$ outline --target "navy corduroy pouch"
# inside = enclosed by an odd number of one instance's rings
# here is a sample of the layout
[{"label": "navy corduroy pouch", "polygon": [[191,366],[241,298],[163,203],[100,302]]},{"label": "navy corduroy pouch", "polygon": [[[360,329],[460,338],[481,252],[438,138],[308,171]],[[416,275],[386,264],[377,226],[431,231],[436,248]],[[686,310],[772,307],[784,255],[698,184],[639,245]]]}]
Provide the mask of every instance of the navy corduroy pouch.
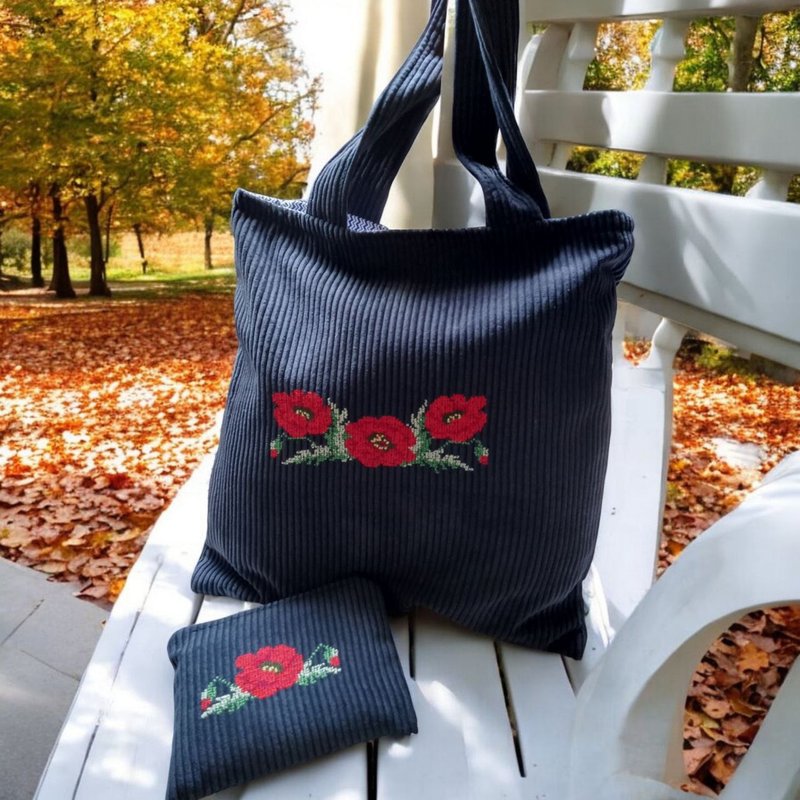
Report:
[{"label": "navy corduroy pouch", "polygon": [[193,800],[362,742],[385,736],[400,737],[417,732],[416,717],[385,614],[380,588],[362,579],[351,579],[261,607],[179,630],[170,639],[167,651],[175,669],[175,724],[166,800]]},{"label": "navy corduroy pouch", "polygon": [[[590,566],[598,528],[610,428],[610,338],[616,305],[616,287],[632,255],[632,221],[622,212],[606,211],[573,218],[552,219],[536,173],[511,108],[518,15],[518,0],[461,0],[457,3],[453,141],[458,156],[484,190],[486,227],[452,230],[396,231],[378,225],[392,179],[439,92],[446,0],[434,0],[429,24],[411,55],[378,101],[367,124],[325,167],[306,201],[286,202],[239,191],[231,216],[236,243],[237,283],[235,310],[239,347],[211,483],[207,542],[192,579],[195,591],[266,602],[349,575],[364,575],[381,585],[392,612],[426,606],[468,627],[503,640],[580,657],[586,640],[581,584]],[[499,129],[508,154],[505,174],[498,167],[494,150]]]}]

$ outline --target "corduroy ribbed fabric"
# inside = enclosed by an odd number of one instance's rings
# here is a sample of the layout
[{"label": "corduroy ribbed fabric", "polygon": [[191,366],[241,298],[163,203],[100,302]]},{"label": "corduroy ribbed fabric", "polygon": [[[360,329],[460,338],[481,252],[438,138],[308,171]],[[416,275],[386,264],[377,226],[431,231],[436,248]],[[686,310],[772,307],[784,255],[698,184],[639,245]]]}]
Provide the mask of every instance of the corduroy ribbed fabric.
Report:
[{"label": "corduroy ribbed fabric", "polygon": [[[422,42],[424,73],[399,73],[375,121],[381,136],[357,135],[325,169],[306,206],[238,191],[232,214],[237,270],[235,309],[239,347],[211,483],[208,539],[193,577],[194,590],[265,602],[357,573],[380,584],[392,612],[421,605],[498,639],[579,657],[586,642],[581,584],[590,565],[597,533],[610,429],[610,339],[618,284],[632,253],[632,221],[619,211],[554,220],[535,198],[539,179],[513,120],[508,79],[485,51],[516,39],[480,29],[487,0],[459,0],[457,22],[481,34],[457,37],[454,142],[469,142],[470,98],[491,97],[489,106],[524,184],[516,187],[501,173],[484,146],[458,147],[459,156],[485,189],[487,227],[460,230],[390,231],[354,215],[354,209],[369,209],[358,150],[389,151],[393,131],[403,147],[408,137],[401,97],[430,98],[421,87],[437,80],[429,29],[443,25],[442,3],[437,0]],[[517,0],[492,0],[503,5],[502,19],[515,19]],[[506,52],[496,62],[508,65]]]},{"label": "corduroy ribbed fabric", "polygon": [[259,608],[178,630],[170,639],[167,652],[175,668],[175,721],[167,800],[193,800],[362,742],[385,736],[398,738],[417,731],[416,717],[388,625],[380,589],[363,579],[351,579]]}]

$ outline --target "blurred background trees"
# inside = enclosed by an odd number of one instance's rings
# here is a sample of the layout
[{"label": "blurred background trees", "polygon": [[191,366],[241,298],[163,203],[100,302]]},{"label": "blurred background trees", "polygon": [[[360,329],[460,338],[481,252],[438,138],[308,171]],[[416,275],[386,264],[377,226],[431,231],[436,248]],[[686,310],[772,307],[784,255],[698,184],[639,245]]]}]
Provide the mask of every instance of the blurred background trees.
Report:
[{"label": "blurred background trees", "polygon": [[[701,19],[692,23],[686,37],[686,57],[678,66],[673,87],[675,91],[710,92],[733,91],[741,92],[800,91],[800,10],[753,17],[726,17]],[[643,88],[649,75],[651,46],[660,28],[660,22],[644,21],[602,25],[598,35],[597,54],[588,71],[585,86],[589,90],[623,90]],[[690,162],[674,159],[668,163],[667,182],[671,185],[732,194],[743,194],[759,179],[758,171],[748,167]],[[637,177],[642,158],[639,154],[580,147],[574,149],[569,166],[573,170],[631,178]],[[790,199],[800,203],[800,182],[795,179],[790,190]]]},{"label": "blurred background trees", "polygon": [[[308,76],[291,41],[290,0],[1,0],[0,5],[0,268],[24,268],[34,286],[48,285],[61,297],[73,296],[67,254],[85,254],[90,295],[107,295],[106,264],[122,231],[135,235],[141,272],[148,271],[148,236],[191,228],[202,232],[204,267],[213,267],[212,236],[228,218],[232,192],[239,186],[274,196],[298,197],[304,185],[318,82]],[[686,36],[686,58],[679,64],[674,85],[675,91],[800,91],[800,10],[757,17],[711,18],[694,21]],[[609,91],[642,88],[649,77],[652,45],[660,30],[659,21],[601,25],[597,41],[597,54],[587,73],[585,89]],[[669,160],[666,177],[670,185],[743,195],[759,177],[751,167]],[[577,146],[571,153],[570,169],[636,178],[643,158],[636,154]],[[800,180],[793,180],[789,198],[800,202]]]},{"label": "blurred background trees", "polygon": [[216,222],[229,214],[231,192],[239,185],[277,196],[297,196],[306,175],[305,148],[312,134],[310,118],[318,85],[306,75],[291,42],[285,4],[277,0],[57,0],[3,0],[0,17],[0,229],[28,227],[31,280],[41,286],[42,236],[48,238],[53,267],[51,286],[59,297],[73,296],[67,260],[66,237],[76,233],[88,238],[89,294],[109,294],[105,271],[112,231],[135,230],[146,270],[143,234],[173,230],[190,223],[205,230],[206,267],[212,267],[211,236]]}]

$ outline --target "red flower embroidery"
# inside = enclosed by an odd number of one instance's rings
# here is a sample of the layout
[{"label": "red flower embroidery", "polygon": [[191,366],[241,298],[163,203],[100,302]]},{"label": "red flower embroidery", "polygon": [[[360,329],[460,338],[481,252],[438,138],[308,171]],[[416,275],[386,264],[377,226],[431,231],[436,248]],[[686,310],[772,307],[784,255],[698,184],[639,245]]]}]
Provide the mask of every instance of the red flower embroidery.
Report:
[{"label": "red flower embroidery", "polygon": [[209,708],[211,707],[212,703],[211,699],[203,698],[200,702],[200,706],[201,712],[205,712]]},{"label": "red flower embroidery", "polygon": [[338,655],[333,655],[329,660],[329,664],[334,667],[339,667],[340,665],[340,659]]},{"label": "red flower embroidery", "polygon": [[304,663],[302,655],[293,648],[286,645],[281,644],[275,646],[262,648],[255,653],[239,655],[234,664],[239,671],[233,680],[240,689],[259,699],[263,699],[291,686],[296,682]]},{"label": "red flower embroidery", "polygon": [[321,435],[327,432],[332,422],[331,410],[327,403],[316,393],[296,389],[289,394],[280,392],[272,394],[272,400],[275,405],[274,416],[277,423],[282,428],[292,437],[305,437],[311,435]]},{"label": "red flower embroidery", "polygon": [[459,394],[449,396],[442,396],[435,399],[431,404],[425,415],[425,425],[428,431],[433,438],[449,440],[455,442],[465,442],[476,436],[483,428],[487,420],[487,415],[483,410],[487,402],[485,396],[479,396],[468,398]]},{"label": "red flower embroidery", "polygon": [[397,418],[390,416],[379,417],[366,417],[346,425],[346,435],[345,446],[351,456],[367,467],[389,466],[393,467],[412,462],[415,457],[413,448],[416,443],[416,438],[412,430]]},{"label": "red flower embroidery", "polygon": [[483,455],[479,457],[479,463],[484,466],[488,465],[489,461],[489,456],[487,455]]}]

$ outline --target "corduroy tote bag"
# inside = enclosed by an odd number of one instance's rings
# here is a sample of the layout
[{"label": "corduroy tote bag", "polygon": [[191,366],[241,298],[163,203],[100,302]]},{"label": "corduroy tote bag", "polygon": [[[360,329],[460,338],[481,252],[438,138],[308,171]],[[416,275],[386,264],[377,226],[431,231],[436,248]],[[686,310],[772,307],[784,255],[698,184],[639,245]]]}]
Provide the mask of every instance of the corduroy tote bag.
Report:
[{"label": "corduroy tote bag", "polygon": [[[610,430],[610,337],[616,305],[616,287],[632,254],[632,222],[623,212],[609,211],[562,219],[552,219],[534,166],[514,120],[512,104],[518,20],[518,0],[457,0],[453,138],[456,154],[484,190],[486,226],[459,230],[388,230],[378,224],[389,187],[416,134],[439,95],[446,1],[433,0],[430,22],[409,57],[377,102],[366,125],[324,168],[306,201],[284,201],[237,191],[232,214],[237,270],[235,313],[239,345],[210,488],[207,541],[191,582],[195,591],[267,603],[354,574],[379,583],[392,611],[428,607],[462,625],[506,641],[580,657],[586,639],[581,584],[589,568],[597,533]],[[499,129],[507,147],[507,167],[502,173],[494,156]]]}]

